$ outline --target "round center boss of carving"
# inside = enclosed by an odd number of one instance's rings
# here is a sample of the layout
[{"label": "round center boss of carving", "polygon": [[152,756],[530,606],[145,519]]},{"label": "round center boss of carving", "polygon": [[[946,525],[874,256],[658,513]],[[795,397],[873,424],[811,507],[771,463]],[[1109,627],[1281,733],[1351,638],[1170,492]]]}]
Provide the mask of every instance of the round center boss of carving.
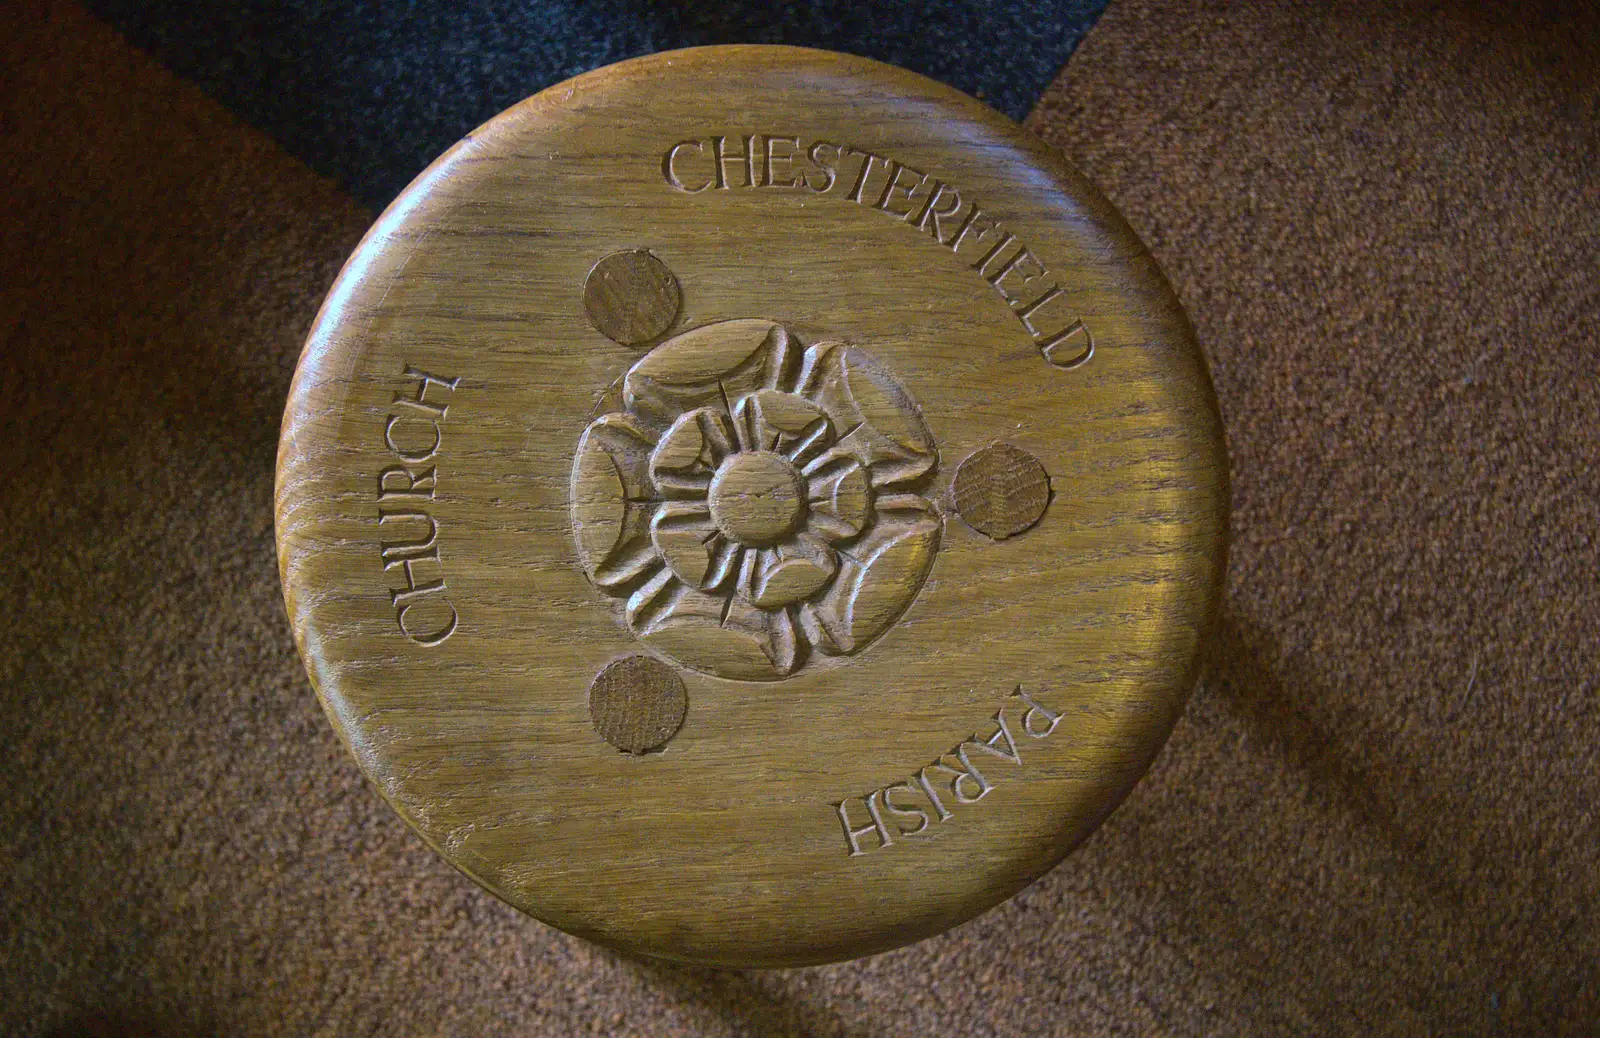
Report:
[{"label": "round center boss of carving", "polygon": [[760,546],[771,544],[796,530],[804,511],[803,486],[794,465],[782,456],[770,451],[734,453],[720,466],[711,484],[708,502],[712,518],[726,536],[747,545]]}]

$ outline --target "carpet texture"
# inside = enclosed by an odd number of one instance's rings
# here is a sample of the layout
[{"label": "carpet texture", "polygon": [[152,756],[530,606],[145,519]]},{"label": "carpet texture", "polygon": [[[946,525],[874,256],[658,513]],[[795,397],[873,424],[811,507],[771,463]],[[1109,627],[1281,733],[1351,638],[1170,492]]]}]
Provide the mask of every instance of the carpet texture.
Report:
[{"label": "carpet texture", "polygon": [[0,313],[5,591],[0,597],[0,1033],[25,1035],[1111,1035],[1591,1035],[1599,1032],[1600,552],[1600,351],[1600,25],[1523,5],[1117,0],[1029,118],[1120,205],[1175,281],[1211,359],[1232,453],[1236,534],[1225,620],[1189,711],[1145,781],[1077,855],[1011,902],[947,935],[859,963],[764,974],[635,963],[519,916],[449,869],[385,808],[335,741],[294,654],[277,587],[270,528],[272,468],[279,412],[299,346],[324,290],[373,215],[341,189],[78,8],[57,0],[23,9],[0,42]]},{"label": "carpet texture", "polygon": [[598,66],[661,50],[724,43],[790,44],[850,52],[916,70],[981,98],[1016,120],[1026,115],[1103,8],[1107,0],[809,0],[803,3],[727,0],[715,3],[681,3],[670,0],[427,0],[374,4],[332,0],[84,0],[87,8],[279,142],[376,210],[385,207],[430,161],[487,119],[532,93]]}]

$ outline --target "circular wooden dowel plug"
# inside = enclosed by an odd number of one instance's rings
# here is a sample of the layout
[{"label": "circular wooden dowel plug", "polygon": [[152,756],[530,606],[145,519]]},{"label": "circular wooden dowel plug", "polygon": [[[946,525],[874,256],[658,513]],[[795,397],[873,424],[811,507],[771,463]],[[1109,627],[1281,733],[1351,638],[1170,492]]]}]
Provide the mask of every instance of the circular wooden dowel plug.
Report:
[{"label": "circular wooden dowel plug", "polygon": [[1042,518],[1050,501],[1049,477],[1037,458],[1025,451],[1006,443],[997,443],[977,451],[961,463],[956,472],[952,492],[957,512],[969,526],[992,539],[1001,540],[1014,536],[1030,528]]},{"label": "circular wooden dowel plug", "polygon": [[607,665],[596,677],[589,690],[589,715],[595,730],[611,745],[632,754],[640,754],[663,747],[681,727],[688,707],[685,684],[669,666],[647,656],[631,656]]},{"label": "circular wooden dowel plug", "polygon": [[664,262],[644,250],[629,250],[608,255],[595,264],[585,281],[583,299],[584,310],[597,330],[617,342],[626,345],[637,345],[658,337],[670,327],[678,314],[681,302],[680,287],[675,276]]}]

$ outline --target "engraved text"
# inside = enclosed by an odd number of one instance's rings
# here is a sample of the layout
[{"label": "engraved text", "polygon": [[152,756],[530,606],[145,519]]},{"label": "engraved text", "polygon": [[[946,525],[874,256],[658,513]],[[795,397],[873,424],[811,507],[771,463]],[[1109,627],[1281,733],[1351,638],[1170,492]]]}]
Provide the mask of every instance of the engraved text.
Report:
[{"label": "engraved text", "polygon": [[1092,359],[1096,343],[1083,317],[1067,302],[1061,281],[1030,248],[973,198],[949,183],[892,158],[837,142],[771,134],[745,134],[676,141],[662,155],[661,174],[672,189],[689,194],[738,190],[785,190],[837,195],[909,225],[962,258],[1005,302],[1047,362],[1060,369],[1078,368]]},{"label": "engraved text", "polygon": [[1053,733],[1063,715],[1040,704],[1019,685],[992,717],[993,731],[987,734],[976,733],[902,779],[861,796],[849,798],[835,805],[850,857],[891,846],[896,839],[922,836],[935,824],[951,821],[958,807],[977,803],[992,791],[1007,765],[1022,767],[1021,738],[1042,739]]},{"label": "engraved text", "polygon": [[379,471],[376,481],[382,569],[391,575],[390,599],[398,629],[405,637],[423,646],[439,645],[457,629],[458,614],[448,595],[438,544],[438,523],[432,513],[437,477],[437,461],[451,394],[461,379],[440,377],[406,364],[402,375],[416,383],[404,392],[396,392],[384,425],[383,442],[393,461]]}]

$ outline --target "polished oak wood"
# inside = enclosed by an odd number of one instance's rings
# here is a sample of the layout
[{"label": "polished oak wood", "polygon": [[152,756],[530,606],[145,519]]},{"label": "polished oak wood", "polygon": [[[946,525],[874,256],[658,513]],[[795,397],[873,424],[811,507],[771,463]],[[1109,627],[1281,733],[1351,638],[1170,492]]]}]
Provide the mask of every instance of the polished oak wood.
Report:
[{"label": "polished oak wood", "polygon": [[498,896],[552,925],[635,953],[739,967],[808,964],[874,952],[941,931],[1008,897],[1055,865],[1116,807],[1151,762],[1181,710],[1217,607],[1225,554],[1228,489],[1220,422],[1202,355],[1172,290],[1122,218],[1058,153],[980,103],[924,78],[863,59],[792,48],[728,47],[660,54],[600,70],[543,92],[487,123],[431,166],[379,219],[334,285],[306,344],[285,414],[278,467],[277,536],[286,602],[298,644],[331,722],[383,796],[443,856]]}]

